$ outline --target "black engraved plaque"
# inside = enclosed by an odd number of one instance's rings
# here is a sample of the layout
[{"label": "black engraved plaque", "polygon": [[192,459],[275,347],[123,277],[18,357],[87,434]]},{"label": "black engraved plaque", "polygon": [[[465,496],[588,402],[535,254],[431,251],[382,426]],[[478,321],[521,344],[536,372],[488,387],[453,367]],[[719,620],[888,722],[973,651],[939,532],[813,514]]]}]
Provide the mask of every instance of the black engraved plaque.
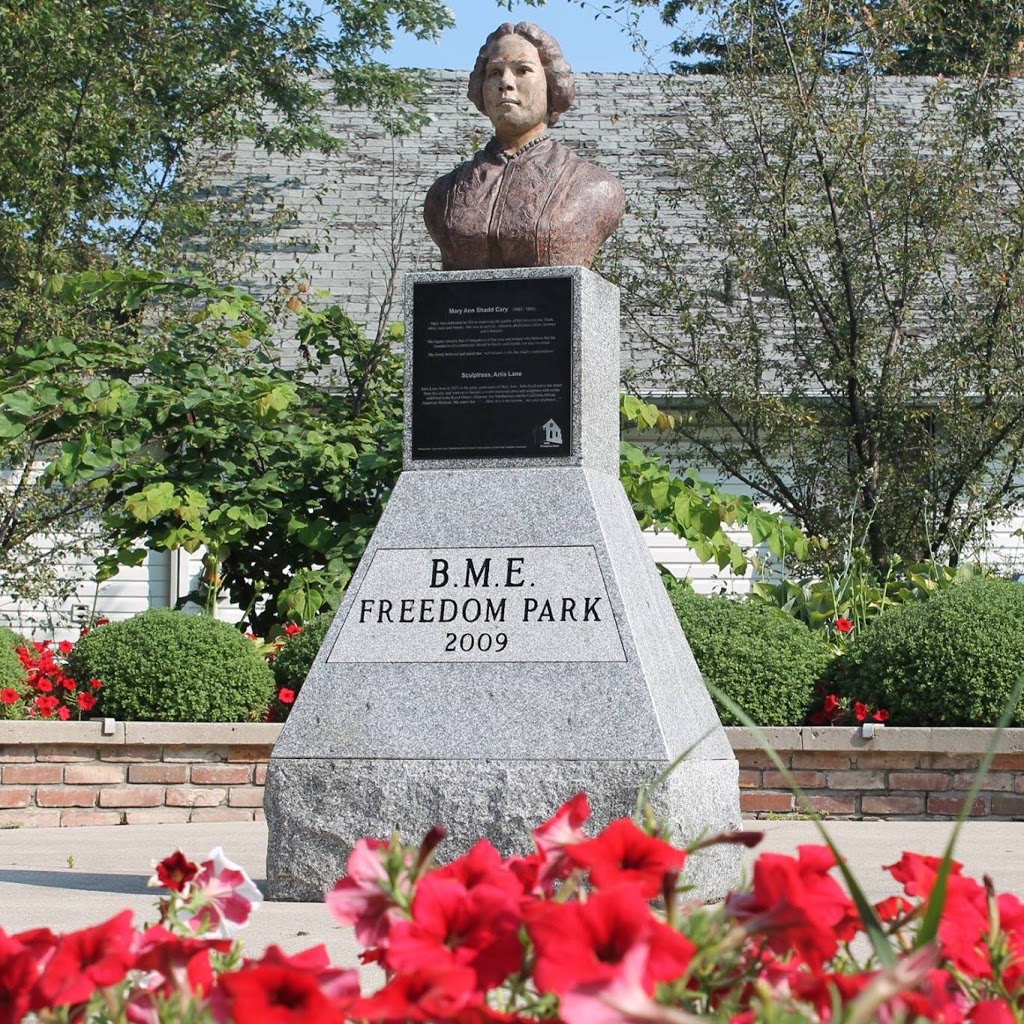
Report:
[{"label": "black engraved plaque", "polygon": [[418,282],[413,285],[412,455],[413,459],[501,458],[543,458],[570,454],[572,378],[572,278],[535,278],[516,281]]}]

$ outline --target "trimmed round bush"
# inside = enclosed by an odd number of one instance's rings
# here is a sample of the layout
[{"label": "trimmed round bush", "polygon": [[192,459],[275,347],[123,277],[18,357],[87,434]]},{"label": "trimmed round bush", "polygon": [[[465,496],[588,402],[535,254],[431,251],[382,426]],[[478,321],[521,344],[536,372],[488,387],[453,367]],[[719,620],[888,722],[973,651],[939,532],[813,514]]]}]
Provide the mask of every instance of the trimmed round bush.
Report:
[{"label": "trimmed round bush", "polygon": [[167,609],[154,609],[122,622],[111,623],[95,629],[77,643],[70,658],[70,673],[78,680],[100,679],[105,684],[101,692],[103,714],[130,721],[156,721],[235,722],[259,719],[274,696],[273,673],[253,644],[232,626],[205,616],[195,616]]},{"label": "trimmed round bush", "polygon": [[[776,607],[719,597],[708,597],[677,587],[670,596],[703,677],[741,707],[758,726],[793,726],[802,724],[815,697],[815,687],[831,659],[831,650],[823,637]],[[721,720],[726,725],[740,725],[738,720],[715,700]]]},{"label": "trimmed round bush", "polygon": [[[835,676],[844,692],[856,699],[891,711],[891,725],[985,727],[995,726],[1024,667],[1024,586],[1005,580],[977,577],[943,591],[925,601],[898,606],[875,619],[848,652]],[[1012,723],[1024,725],[1024,709],[1019,704]]]},{"label": "trimmed round bush", "polygon": [[273,670],[277,686],[290,688],[297,694],[306,678],[333,620],[334,615],[325,614],[317,616],[298,633],[288,639],[283,648],[274,660]]},{"label": "trimmed round bush", "polygon": [[29,641],[19,634],[5,627],[0,627],[0,689],[11,687],[18,689],[27,682],[27,673],[16,653],[17,649],[28,645]]}]

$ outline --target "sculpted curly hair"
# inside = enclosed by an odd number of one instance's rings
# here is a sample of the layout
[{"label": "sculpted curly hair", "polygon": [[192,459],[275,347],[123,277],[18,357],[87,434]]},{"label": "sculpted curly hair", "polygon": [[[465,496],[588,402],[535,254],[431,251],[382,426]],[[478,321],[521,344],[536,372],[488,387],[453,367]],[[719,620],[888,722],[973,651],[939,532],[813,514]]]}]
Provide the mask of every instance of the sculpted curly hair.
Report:
[{"label": "sculpted curly hair", "polygon": [[548,126],[554,125],[561,114],[569,109],[574,99],[575,89],[572,71],[554,37],[535,24],[523,21],[516,24],[508,22],[501,25],[489,35],[479,53],[469,80],[468,97],[482,113],[486,113],[483,100],[483,85],[489,48],[502,37],[515,34],[521,36],[537,48],[546,75],[548,99]]}]

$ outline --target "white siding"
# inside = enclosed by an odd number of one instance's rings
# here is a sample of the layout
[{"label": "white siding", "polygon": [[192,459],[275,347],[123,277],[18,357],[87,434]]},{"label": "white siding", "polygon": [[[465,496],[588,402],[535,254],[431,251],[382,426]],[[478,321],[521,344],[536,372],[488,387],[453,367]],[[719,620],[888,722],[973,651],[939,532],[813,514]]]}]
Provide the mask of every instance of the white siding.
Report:
[{"label": "white siding", "polygon": [[[74,639],[78,636],[79,626],[93,616],[114,619],[128,618],[151,607],[166,607],[169,603],[169,574],[170,556],[165,552],[150,551],[141,566],[123,568],[116,577],[98,585],[94,581],[94,564],[81,559],[67,559],[59,567],[63,577],[77,581],[73,596],[65,601],[53,596],[44,597],[42,601],[29,605],[9,595],[0,595],[0,623],[34,638]],[[40,559],[61,559],[59,539],[51,545],[40,545]]]}]

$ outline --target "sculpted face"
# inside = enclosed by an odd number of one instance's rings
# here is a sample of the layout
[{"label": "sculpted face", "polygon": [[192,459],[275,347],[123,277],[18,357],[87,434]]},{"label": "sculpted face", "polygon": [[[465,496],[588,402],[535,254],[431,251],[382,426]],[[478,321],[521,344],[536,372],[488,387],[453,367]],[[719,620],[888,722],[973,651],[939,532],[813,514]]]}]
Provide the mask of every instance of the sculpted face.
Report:
[{"label": "sculpted face", "polygon": [[516,141],[528,134],[540,134],[546,127],[548,114],[547,79],[537,47],[521,36],[513,34],[501,37],[489,50],[482,89],[485,112],[494,126],[496,134],[501,141]]}]

